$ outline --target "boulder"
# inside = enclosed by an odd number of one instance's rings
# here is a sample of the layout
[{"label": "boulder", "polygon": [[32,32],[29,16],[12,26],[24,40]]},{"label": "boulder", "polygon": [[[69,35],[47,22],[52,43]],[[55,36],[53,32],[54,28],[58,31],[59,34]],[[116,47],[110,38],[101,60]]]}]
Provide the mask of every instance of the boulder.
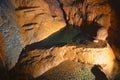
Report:
[{"label": "boulder", "polygon": [[104,46],[102,47],[97,46],[96,48],[93,44],[96,44],[94,43],[91,44],[86,46],[87,45],[68,45],[58,46],[52,47],[47,49],[42,47],[43,48],[39,49],[29,50],[29,48],[24,50],[23,50],[22,54],[21,54],[18,62],[13,70],[11,70],[11,76],[16,76],[15,80],[33,79],[38,77],[50,69],[58,65],[62,62],[67,60],[71,60],[72,61],[86,63],[86,64],[99,65],[102,67],[102,71],[109,77],[111,77],[113,73],[113,68],[115,67],[114,62],[115,64],[114,59],[115,59],[114,54],[109,45]]},{"label": "boulder", "polygon": [[[51,69],[46,72],[41,76],[33,80],[95,80],[95,76],[92,72],[92,69],[93,65],[84,64],[76,62],[70,61],[65,61],[61,63],[57,66]],[[102,80],[104,80],[103,78]]]}]

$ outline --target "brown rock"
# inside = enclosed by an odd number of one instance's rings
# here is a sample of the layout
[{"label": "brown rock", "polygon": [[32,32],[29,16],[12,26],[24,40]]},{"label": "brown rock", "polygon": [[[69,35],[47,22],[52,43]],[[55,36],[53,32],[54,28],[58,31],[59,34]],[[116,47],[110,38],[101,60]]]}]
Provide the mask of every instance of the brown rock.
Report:
[{"label": "brown rock", "polygon": [[63,17],[63,13],[57,0],[36,0],[32,1],[28,0],[16,0],[12,1],[14,0],[10,1],[12,2],[16,10],[17,17],[18,23],[19,23],[22,34],[23,40],[23,44],[26,45],[36,42],[40,41],[46,38],[51,35],[60,30],[66,26],[66,24]]},{"label": "brown rock", "polygon": [[6,57],[5,52],[5,41],[2,34],[0,32],[0,66],[4,66],[5,68],[5,55]]},{"label": "brown rock", "polygon": [[[113,50],[115,55],[116,55],[116,58],[120,60],[119,58],[120,56],[120,45],[119,47],[120,41],[119,43],[120,40],[119,35],[120,33],[119,28],[120,30],[119,25],[120,27],[119,21],[120,21],[118,17],[120,16],[120,15],[117,15],[119,14],[115,12],[117,12],[116,9],[115,10],[113,6],[115,5],[112,4],[111,6],[113,7],[112,9],[111,20],[110,18],[111,22],[111,26],[108,31],[108,39],[109,43],[111,46]],[[120,2],[118,1],[113,2],[112,3],[118,3],[114,6],[118,6],[118,5]]]},{"label": "brown rock", "polygon": [[[119,69],[118,64],[115,63],[114,60],[115,59],[114,54],[117,58],[119,62],[120,58],[120,45],[119,47],[120,42],[119,33],[120,35],[119,26],[120,26],[119,22],[120,12],[118,8],[119,4],[118,0],[114,1],[110,0],[59,0],[0,0],[0,44],[1,42],[0,49],[0,64],[3,68],[5,64],[5,51],[6,53],[6,63],[9,69],[10,69],[17,63],[17,64],[13,73],[16,73],[13,75],[17,75],[17,80],[24,80],[30,78],[35,78],[39,76],[45,72],[53,67],[58,65],[62,62],[66,60],[70,60],[78,62],[82,62],[92,64],[98,64],[103,67],[102,68],[106,75],[115,77],[114,76]],[[42,49],[44,48],[28,51],[25,49],[26,51],[22,53],[20,57],[18,63],[17,60],[19,55],[21,52],[22,48],[33,43],[41,41],[47,38],[55,33],[59,31],[67,25],[65,24],[72,26],[78,26],[81,31],[88,36],[89,36],[95,39],[102,40],[106,40],[106,37],[111,46],[103,47],[91,47],[91,44],[88,48],[85,44],[86,47],[76,45],[67,45],[59,47],[52,47],[49,49]],[[5,40],[6,47],[4,47],[4,42]],[[67,31],[66,29],[66,34],[68,34]],[[19,76],[22,75],[23,77]],[[43,45],[38,45],[41,46]],[[115,70],[114,72],[112,71]]]},{"label": "brown rock", "polygon": [[8,80],[8,78],[6,66],[6,59],[5,46],[5,41],[3,36],[1,32],[0,33],[0,80]]},{"label": "brown rock", "polygon": [[[66,60],[71,60],[77,62],[81,62],[90,64],[94,64],[101,65],[102,69],[105,73],[106,75],[111,76],[112,72],[113,73],[112,71],[114,67],[114,58],[115,60],[114,54],[109,45],[107,47],[99,48],[85,48],[85,46],[83,47],[71,45],[64,45],[66,46],[56,47],[52,47],[49,49],[38,49],[27,52],[26,51],[22,53],[16,66],[12,71],[13,75],[14,75],[18,76],[14,79],[17,80],[24,80],[24,78],[29,79],[35,78],[41,75],[50,69],[56,66],[62,62]],[[24,75],[24,76],[22,79],[21,76]]]},{"label": "brown rock", "polygon": [[[116,13],[111,6],[108,0],[80,0],[82,1],[76,0],[60,0],[60,2],[59,2],[56,0],[10,0],[11,3],[9,3],[9,2],[5,4],[6,1],[2,0],[1,0],[1,4],[8,10],[5,15],[6,15],[5,19],[4,19],[0,19],[3,23],[5,20],[8,20],[4,26],[8,26],[6,27],[0,28],[0,29],[5,37],[6,44],[7,46],[6,50],[8,59],[7,60],[8,67],[10,65],[14,66],[17,61],[17,59],[21,51],[21,49],[27,45],[32,44],[32,43],[44,40],[44,39],[58,31],[65,27],[65,25],[68,24],[64,22],[68,22],[69,25],[73,25],[81,27],[82,25],[84,29],[82,30],[85,30],[83,34],[89,34],[94,38],[98,39],[102,39],[105,38],[104,41],[108,35],[108,39],[110,43],[115,45],[116,46],[118,42],[119,44],[119,38],[118,40],[119,35],[116,35],[120,33],[118,27],[119,26],[118,23],[119,23],[117,18]],[[107,29],[104,31],[101,27],[105,27]],[[108,30],[108,34],[104,34],[101,36],[102,33],[107,32]],[[119,52],[116,52],[117,57],[119,56]],[[13,9],[11,9],[10,5],[11,5],[15,8]],[[16,18],[17,22],[12,19],[14,18]],[[18,21],[19,26],[14,23],[17,23]],[[17,17],[15,17],[15,15],[16,13]],[[64,20],[65,16],[67,18]],[[94,25],[91,23],[95,23],[95,25]],[[91,26],[96,26],[91,28]],[[7,17],[7,16],[11,16],[12,17]],[[98,28],[98,29],[97,30],[94,28]],[[13,30],[13,26],[15,26],[14,28]],[[98,27],[100,26],[100,30]],[[21,40],[21,36],[22,34],[22,38]],[[15,11],[15,13],[14,14],[14,9]],[[19,31],[20,29],[21,33]],[[17,49],[17,53],[16,51]]]},{"label": "brown rock", "polygon": [[87,24],[89,24],[89,22],[93,22],[94,21],[99,24],[103,26],[104,27],[109,27],[110,25],[110,15],[111,9],[108,1],[106,0],[80,0],[82,1],[74,0],[60,0],[60,1],[63,6],[63,8],[65,12],[66,18],[69,24],[74,25],[80,26],[82,25],[78,23],[82,21],[82,23],[86,25]]},{"label": "brown rock", "polygon": [[[82,27],[82,31],[85,32],[83,33],[95,39],[102,40],[106,40],[106,39],[108,36],[108,30],[111,26],[111,20],[110,20],[112,12],[111,14],[111,8],[109,2],[106,0],[80,0],[82,1],[76,0],[60,0],[61,4],[62,6],[63,4],[63,9],[65,13],[64,14],[66,15],[66,19],[69,25],[74,25],[80,27]],[[100,34],[102,34],[102,35],[98,35]],[[106,33],[104,34],[101,33]]]},{"label": "brown rock", "polygon": [[63,17],[63,13],[58,2],[59,1],[53,0],[33,0],[11,0],[7,1],[1,0],[0,3],[0,12],[1,10],[0,19],[0,30],[5,38],[6,46],[5,52],[6,52],[7,61],[7,65],[10,70],[16,63],[18,59],[18,57],[20,53],[25,46],[30,44],[36,42],[40,41],[44,39],[58,31],[65,27],[66,24]]}]

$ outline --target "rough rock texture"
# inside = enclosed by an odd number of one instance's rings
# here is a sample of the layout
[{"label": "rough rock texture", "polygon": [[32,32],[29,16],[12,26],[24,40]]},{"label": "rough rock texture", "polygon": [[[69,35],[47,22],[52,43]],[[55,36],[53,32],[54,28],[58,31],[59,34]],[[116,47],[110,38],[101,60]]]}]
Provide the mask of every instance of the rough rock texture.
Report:
[{"label": "rough rock texture", "polygon": [[69,24],[74,25],[81,26],[81,23],[86,25],[90,23],[95,22],[104,27],[109,27],[110,25],[110,14],[111,10],[109,4],[107,0],[60,0],[61,4],[63,5],[63,9],[64,9],[66,15],[66,19],[67,19]]},{"label": "rough rock texture", "polygon": [[6,57],[6,63],[9,69],[10,69],[14,66],[15,66],[16,63],[18,59],[20,53],[22,49],[21,39],[21,35],[20,30],[15,19],[15,15],[13,10],[9,2],[9,0],[6,4],[6,0],[2,1],[4,0],[1,0],[0,3],[0,31],[2,34],[5,41],[6,46],[5,44],[5,46],[1,46],[5,49]]},{"label": "rough rock texture", "polygon": [[[112,14],[113,13],[111,16],[111,28],[109,28],[108,35],[109,33],[108,40],[115,54],[117,59],[120,60],[120,45],[119,47],[120,43],[119,41],[120,41],[119,35],[120,33],[119,28],[120,30],[119,25],[120,27],[119,20],[120,22],[119,17],[117,14],[119,13],[114,13],[117,11],[113,9],[115,8],[112,8],[113,10]],[[120,3],[119,1],[118,3]],[[116,6],[118,6],[117,4]]]},{"label": "rough rock texture", "polygon": [[60,30],[66,26],[66,24],[63,17],[63,13],[57,0],[11,0],[11,1],[13,4],[16,12],[17,18],[18,23],[20,27],[23,40],[23,44],[25,45],[29,45],[29,44],[43,40],[49,36]]},{"label": "rough rock texture", "polygon": [[6,59],[5,56],[6,58],[5,47],[5,41],[3,36],[0,32],[0,80],[8,80],[8,77],[6,67]]},{"label": "rough rock texture", "polygon": [[[2,12],[4,17],[0,18],[4,24],[5,23],[7,24],[2,26],[8,26],[6,27],[1,27],[1,31],[4,36],[5,36],[6,45],[6,52],[8,57],[7,62],[9,68],[12,68],[15,64],[16,63],[21,50],[26,45],[33,44],[31,43],[37,42],[43,40],[49,36],[60,30],[65,27],[66,23],[68,25],[73,25],[77,26],[82,27],[83,34],[89,34],[89,36],[97,39],[101,39],[105,40],[108,34],[108,39],[111,44],[114,44],[116,50],[116,46],[118,42],[119,44],[119,40],[117,40],[119,35],[115,35],[118,34],[119,34],[118,27],[118,22],[115,11],[112,7],[111,9],[112,4],[110,4],[110,1],[104,0],[59,0],[61,1],[53,0],[8,0],[1,0],[1,6]],[[119,51],[116,52],[114,49],[115,52],[117,57],[119,56]],[[16,21],[12,18],[14,18],[18,21],[16,23]],[[15,31],[12,30],[13,26]],[[19,26],[16,24],[17,23],[19,24]],[[14,50],[17,50],[17,52],[15,51]],[[11,56],[8,55],[12,54],[11,55]],[[12,44],[15,43],[17,44]],[[42,7],[41,5],[42,3]],[[16,13],[16,17],[15,15]],[[9,37],[8,35],[9,33]]]},{"label": "rough rock texture", "polygon": [[65,61],[63,62],[57,66],[49,70],[41,76],[35,79],[36,80],[95,80],[95,76],[93,75],[92,70],[93,65],[82,64],[77,62],[67,61]]},{"label": "rough rock texture", "polygon": [[40,0],[42,1],[37,0],[33,1],[25,0],[9,0],[11,1],[5,0],[1,0],[0,7],[1,14],[0,19],[0,33],[1,31],[4,37],[5,37],[6,47],[5,51],[7,55],[7,65],[10,70],[16,63],[18,59],[20,53],[25,46],[30,44],[36,42],[40,41],[46,38],[51,35],[60,30],[66,26],[66,24],[63,17],[63,13],[59,5],[58,1],[54,0]]},{"label": "rough rock texture", "polygon": [[0,32],[0,66],[5,66],[5,55],[6,57],[5,52],[5,41],[2,34]]},{"label": "rough rock texture", "polygon": [[[26,49],[26,51],[23,51],[23,52],[20,56],[19,60],[15,67],[12,71],[13,76],[17,75],[16,76],[15,80],[19,80],[30,79],[35,78],[41,75],[48,70],[56,66],[62,62],[66,60],[71,60],[77,62],[81,62],[85,63],[101,65],[102,69],[109,77],[114,76],[113,68],[115,67],[114,64],[114,60],[115,58],[113,53],[110,47],[109,46],[101,48],[88,48],[82,47],[79,44],[78,46],[72,45],[64,45],[66,46],[56,47],[52,47],[49,49],[37,49],[30,51],[28,50],[30,49]],[[87,46],[89,47],[89,45]]]},{"label": "rough rock texture", "polygon": [[80,63],[71,61],[65,61],[63,62],[57,66],[49,70],[41,76],[35,79],[36,80],[49,80],[47,79],[52,80],[108,80],[104,73],[101,71],[99,66],[96,66],[85,64]]},{"label": "rough rock texture", "polygon": [[68,24],[77,26],[82,28],[82,32],[87,35],[95,39],[100,40],[106,40],[106,39],[108,36],[108,30],[111,26],[111,20],[110,20],[112,12],[111,9],[110,5],[108,0],[60,0],[61,4],[62,4],[63,8],[64,11],[66,16],[66,20],[68,21]]},{"label": "rough rock texture", "polygon": [[[116,74],[120,73],[120,45],[119,47],[120,41],[119,35],[120,33],[120,19],[120,12],[119,7],[120,1],[118,0],[63,0],[0,0],[0,66],[4,73],[6,67],[5,64],[7,65],[7,69],[12,69],[10,75],[11,73],[12,80],[26,80],[36,78],[38,77],[50,69],[58,65],[64,61],[69,60],[76,62],[80,62],[92,64],[92,65],[97,64],[101,65],[101,70],[106,74],[107,78],[112,78],[116,76]],[[52,74],[50,70],[46,75]],[[107,42],[107,46],[103,43]],[[54,46],[59,44],[61,46]],[[71,43],[77,43],[73,45]],[[61,45],[63,44],[69,44],[67,45]],[[18,59],[19,56],[19,60]]]}]

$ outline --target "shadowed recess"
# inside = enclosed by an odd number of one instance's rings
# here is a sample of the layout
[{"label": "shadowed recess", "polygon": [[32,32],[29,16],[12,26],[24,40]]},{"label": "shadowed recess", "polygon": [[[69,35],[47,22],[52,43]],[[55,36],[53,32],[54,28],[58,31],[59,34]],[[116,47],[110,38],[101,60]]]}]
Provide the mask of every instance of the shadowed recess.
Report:
[{"label": "shadowed recess", "polygon": [[92,72],[95,76],[95,80],[108,80],[105,74],[100,70],[100,66],[96,65],[91,69]]}]

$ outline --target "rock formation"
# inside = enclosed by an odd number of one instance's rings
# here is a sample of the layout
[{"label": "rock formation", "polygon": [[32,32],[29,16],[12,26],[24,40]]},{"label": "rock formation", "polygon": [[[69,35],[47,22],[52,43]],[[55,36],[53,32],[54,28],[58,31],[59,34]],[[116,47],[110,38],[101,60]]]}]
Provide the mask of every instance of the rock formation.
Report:
[{"label": "rock formation", "polygon": [[[114,75],[112,73],[113,69],[118,65],[115,66],[114,58],[115,60],[114,54],[109,46],[109,45],[101,47],[97,46],[97,47],[98,48],[94,47],[96,45],[93,45],[93,48],[91,48],[92,46],[91,44],[86,45],[88,46],[82,45],[77,45],[79,46],[72,45],[68,45],[57,47],[52,47],[49,49],[34,49],[36,50],[29,51],[29,49],[24,50],[20,56],[19,60],[15,67],[16,68],[12,70],[14,74],[12,75],[15,76],[15,74],[17,78],[14,80],[19,80],[19,79],[23,80],[25,78],[29,80],[29,79],[33,79],[40,76],[41,75],[45,72],[61,63],[62,62],[67,60],[71,60],[77,62],[83,62],[83,63],[99,65],[101,66],[103,71],[110,77]],[[22,75],[20,77],[20,74],[24,74]],[[23,78],[21,77],[24,76]],[[26,74],[26,78],[25,76]],[[87,47],[89,48],[86,48]],[[17,73],[19,74],[16,74]]]},{"label": "rock formation", "polygon": [[6,65],[6,59],[5,46],[5,41],[3,36],[1,32],[0,34],[0,80],[8,80],[8,73]]},{"label": "rock formation", "polygon": [[[0,79],[5,80],[4,76],[9,76],[11,80],[29,80],[33,79],[34,80],[45,79],[58,80],[62,79],[58,77],[63,76],[63,79],[65,79],[69,80],[69,76],[74,77],[72,80],[79,80],[76,76],[79,74],[81,75],[87,68],[83,69],[82,65],[89,66],[88,73],[94,80],[99,75],[94,74],[93,67],[97,71],[103,72],[105,79],[112,80],[117,76],[118,80],[119,80],[120,73],[119,69],[120,65],[120,45],[119,47],[120,42],[119,33],[120,35],[119,26],[120,11],[118,8],[120,2],[117,0],[116,1],[110,0],[0,0],[0,69],[3,69],[3,73],[5,70],[5,75],[1,77],[0,73]],[[72,68],[79,70],[84,69],[76,74],[72,73]],[[70,64],[70,68],[66,67]],[[61,74],[62,75],[57,75],[56,73]],[[75,66],[79,64],[81,66]],[[65,72],[66,76],[62,71]],[[61,69],[63,67],[66,69]],[[56,78],[55,76],[54,74],[56,74]]]},{"label": "rock formation", "polygon": [[[86,65],[75,62],[70,61],[67,61],[63,62],[57,66],[51,69],[41,76],[35,79],[36,80],[49,80],[47,79],[52,80],[94,80],[95,78],[96,77],[92,74],[91,69],[93,66],[94,65]],[[72,77],[71,75],[72,73]]]},{"label": "rock formation", "polygon": [[57,0],[40,0],[42,1],[37,0],[33,1],[35,0],[30,1],[32,0],[12,0],[12,2],[14,6],[17,17],[17,20],[20,27],[23,38],[23,43],[25,46],[32,43],[40,41],[46,38],[56,32],[60,30],[66,26],[66,24],[63,17],[63,13]]},{"label": "rock formation", "polygon": [[[95,80],[93,79],[98,80],[107,80],[107,79],[104,73],[98,68],[101,68],[96,65],[95,66],[86,64],[79,63],[70,61],[65,61],[63,62],[56,67],[55,67],[48,71],[46,73],[39,77],[34,80],[49,80],[47,79],[52,80]],[[72,73],[72,77],[71,75]],[[60,73],[62,74],[59,74]]]}]

